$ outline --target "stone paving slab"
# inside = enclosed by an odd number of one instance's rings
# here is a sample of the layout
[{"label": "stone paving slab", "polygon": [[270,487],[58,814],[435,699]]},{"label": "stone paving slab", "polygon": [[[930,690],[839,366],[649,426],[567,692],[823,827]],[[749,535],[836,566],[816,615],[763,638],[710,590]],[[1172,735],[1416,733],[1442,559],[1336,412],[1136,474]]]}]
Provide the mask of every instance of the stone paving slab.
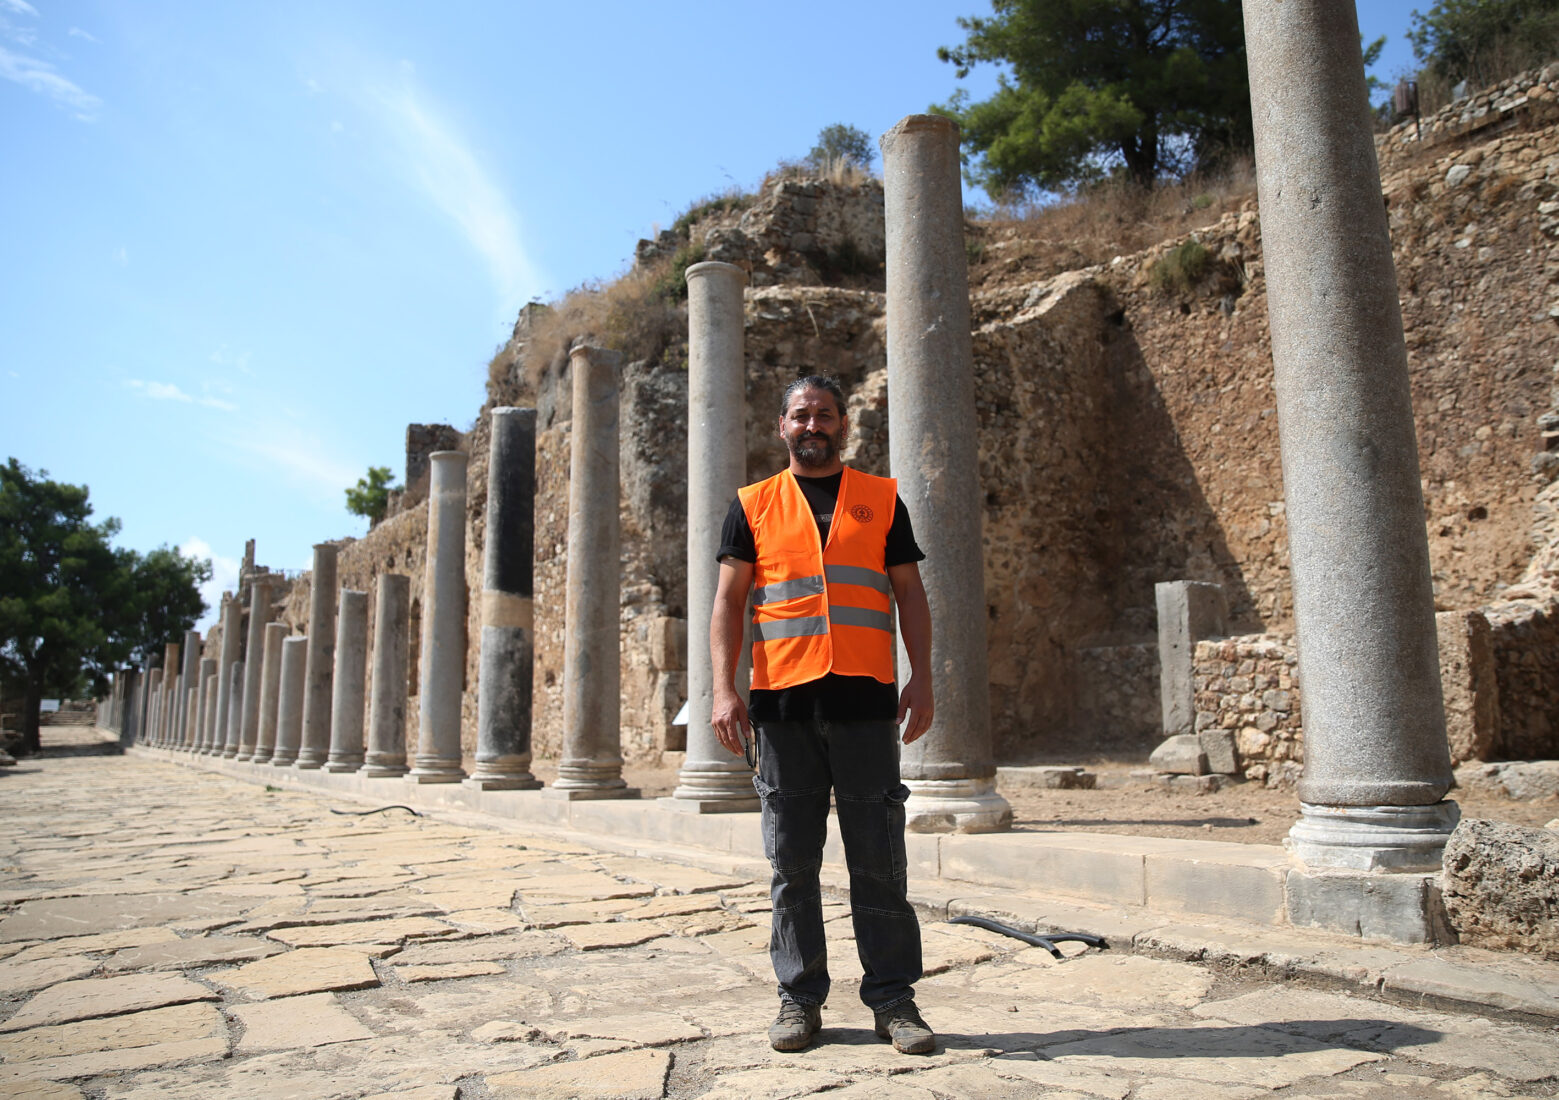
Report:
[{"label": "stone paving slab", "polygon": [[[278,1095],[422,1100],[514,1096],[927,1098],[1040,1096],[1119,1100],[1322,1100],[1450,1100],[1559,1095],[1559,1032],[1534,1022],[1447,1009],[1479,980],[1515,1005],[1541,1005],[1551,970],[1511,956],[1385,947],[1252,925],[1174,923],[1155,913],[939,879],[917,886],[928,969],[918,999],[941,1039],[932,1056],[906,1058],[878,1039],[854,989],[859,976],[847,906],[831,898],[824,913],[835,983],[818,1043],[793,1055],[771,1051],[765,1033],[776,1003],[768,958],[767,874],[745,856],[623,843],[462,816],[344,818],[328,813],[337,796],[261,790],[226,777],[135,756],[44,760],[33,775],[8,777],[8,814],[0,820],[0,860],[18,869],[0,913],[20,934],[0,969],[0,1093],[203,1100],[211,1096]],[[1110,950],[1065,943],[1062,960],[1007,936],[942,921],[963,912],[990,914],[1030,928],[1104,931]],[[44,976],[41,964],[58,962],[60,979],[34,989],[3,986],[4,974]],[[1453,990],[1414,1007],[1379,999],[1413,986]],[[39,905],[66,903],[76,919],[51,928]],[[257,946],[276,953],[253,961],[225,957]],[[104,899],[110,912],[93,918],[89,902]],[[1302,972],[1323,986],[1283,981]],[[398,785],[379,802],[409,797]]]}]

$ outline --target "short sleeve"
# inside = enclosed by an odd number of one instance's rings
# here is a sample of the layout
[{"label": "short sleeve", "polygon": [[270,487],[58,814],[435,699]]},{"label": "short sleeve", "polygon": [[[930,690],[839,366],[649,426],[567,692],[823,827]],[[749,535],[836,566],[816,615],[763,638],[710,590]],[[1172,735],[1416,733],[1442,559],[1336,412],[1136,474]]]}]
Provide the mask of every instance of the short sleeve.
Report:
[{"label": "short sleeve", "polygon": [[894,516],[886,541],[885,552],[885,565],[888,567],[922,561],[926,556],[917,543],[914,535],[911,518],[900,496],[896,501]]},{"label": "short sleeve", "polygon": [[732,557],[745,562],[756,563],[756,543],[739,497],[732,503],[722,525],[721,544],[717,553],[717,560]]}]

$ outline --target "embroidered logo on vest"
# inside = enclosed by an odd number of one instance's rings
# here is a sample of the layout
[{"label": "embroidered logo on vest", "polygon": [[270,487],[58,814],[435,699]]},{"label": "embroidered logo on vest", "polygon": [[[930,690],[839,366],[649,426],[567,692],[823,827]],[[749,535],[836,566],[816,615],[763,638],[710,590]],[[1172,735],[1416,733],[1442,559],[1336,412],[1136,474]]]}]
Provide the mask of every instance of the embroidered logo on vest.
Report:
[{"label": "embroidered logo on vest", "polygon": [[874,510],[865,504],[856,504],[850,510],[851,516],[858,522],[863,524],[870,523],[874,518]]}]

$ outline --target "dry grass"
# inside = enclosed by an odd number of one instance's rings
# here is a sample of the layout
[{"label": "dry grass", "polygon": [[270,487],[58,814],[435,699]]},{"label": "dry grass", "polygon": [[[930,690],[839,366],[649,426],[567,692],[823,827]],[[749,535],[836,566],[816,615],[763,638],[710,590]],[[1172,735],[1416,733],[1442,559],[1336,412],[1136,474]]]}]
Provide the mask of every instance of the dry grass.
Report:
[{"label": "dry grass", "polygon": [[[977,285],[994,276],[1019,274],[1041,278],[1082,267],[1109,262],[1115,256],[1132,254],[1214,222],[1225,213],[1238,210],[1255,195],[1254,163],[1245,158],[1217,175],[1195,177],[1179,183],[1164,184],[1148,193],[1128,184],[1110,182],[1046,204],[1018,203],[999,204],[989,211],[974,210],[969,253],[972,284]],[[1010,242],[999,248],[992,246],[1002,240]]]}]

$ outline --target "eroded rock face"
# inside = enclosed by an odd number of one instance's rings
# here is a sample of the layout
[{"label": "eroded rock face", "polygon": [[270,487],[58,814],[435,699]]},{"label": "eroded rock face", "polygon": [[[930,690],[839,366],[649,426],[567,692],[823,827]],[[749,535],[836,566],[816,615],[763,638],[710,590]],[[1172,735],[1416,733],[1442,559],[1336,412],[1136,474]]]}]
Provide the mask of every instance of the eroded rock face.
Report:
[{"label": "eroded rock face", "polygon": [[1447,844],[1443,864],[1443,897],[1450,920],[1464,943],[1490,948],[1522,950],[1559,960],[1559,832],[1475,819],[1463,819]]}]

